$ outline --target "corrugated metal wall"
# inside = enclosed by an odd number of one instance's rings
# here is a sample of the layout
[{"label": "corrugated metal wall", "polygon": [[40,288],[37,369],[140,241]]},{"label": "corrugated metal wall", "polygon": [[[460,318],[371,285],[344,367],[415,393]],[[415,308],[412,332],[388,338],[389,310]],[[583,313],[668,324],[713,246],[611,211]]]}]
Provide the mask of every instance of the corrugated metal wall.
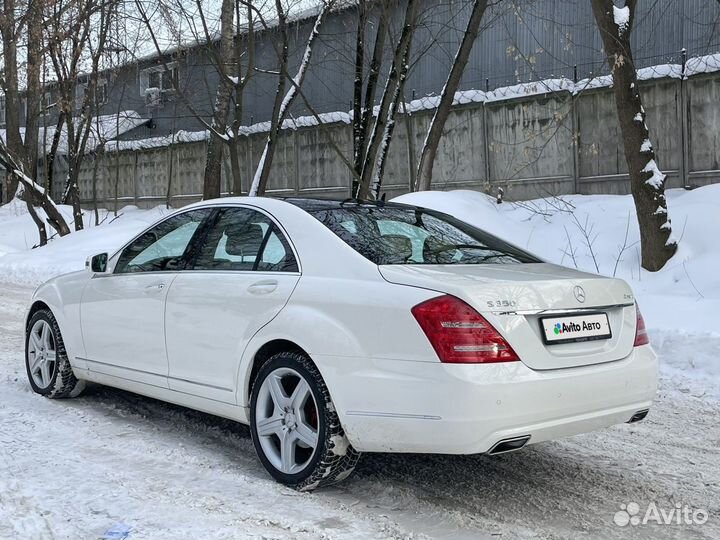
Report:
[{"label": "corrugated metal wall", "polygon": [[[475,45],[460,89],[492,89],[517,83],[559,76],[584,78],[606,72],[604,59],[589,0],[501,0],[485,17],[484,28]],[[680,62],[682,49],[686,47],[689,57],[720,52],[720,3],[715,0],[644,0],[638,5],[639,12],[633,36],[635,60],[639,67]],[[412,68],[406,87],[406,99],[436,94],[441,91],[468,17],[470,2],[466,0],[422,0],[419,26],[413,47]],[[303,90],[313,108],[319,112],[351,110],[356,21],[354,7],[332,14],[324,23]],[[115,79],[106,113],[129,109],[154,117],[154,127],[138,129],[128,136],[142,138],[168,134],[179,129],[198,130],[204,128],[178,100],[155,110],[147,110],[138,90],[138,66],[127,66]],[[188,52],[180,61],[180,79],[196,109],[210,117],[217,75],[202,49]],[[244,94],[244,124],[264,121],[269,118],[276,87],[276,75],[257,73]],[[272,41],[278,38],[272,29],[257,38],[257,66],[270,70],[277,69]],[[293,71],[303,53],[306,37],[314,21],[308,20],[293,25],[290,46]],[[292,112],[296,115],[309,114],[307,107],[298,98]],[[401,0],[394,16],[396,33],[404,9]]]}]

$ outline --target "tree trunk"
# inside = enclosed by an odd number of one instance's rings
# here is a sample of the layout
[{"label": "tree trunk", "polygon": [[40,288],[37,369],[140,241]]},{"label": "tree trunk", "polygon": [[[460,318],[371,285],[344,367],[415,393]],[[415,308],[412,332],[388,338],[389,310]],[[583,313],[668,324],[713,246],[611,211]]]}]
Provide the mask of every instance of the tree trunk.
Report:
[{"label": "tree trunk", "polygon": [[216,95],[210,140],[208,146],[203,185],[203,199],[219,198],[221,194],[221,172],[223,151],[226,141],[217,134],[227,132],[227,119],[233,87],[228,78],[228,70],[234,61],[234,30],[235,0],[223,0],[221,5],[219,59],[220,78]]},{"label": "tree trunk", "polygon": [[[361,153],[364,146],[362,128],[362,106],[364,75],[365,53],[365,37],[367,21],[369,12],[367,0],[360,0],[358,3],[358,21],[356,33],[355,68],[353,91],[353,135],[354,167],[359,179],[362,163],[362,158]],[[356,191],[357,180],[353,180],[353,192]]]},{"label": "tree trunk", "polygon": [[242,192],[241,179],[242,176],[241,171],[239,154],[237,146],[238,142],[237,136],[235,136],[229,146],[229,153],[232,175],[232,184],[230,188],[232,195],[236,196],[240,196]]},{"label": "tree trunk", "polygon": [[[367,83],[364,98],[362,96],[362,80],[360,80],[360,92],[356,87],[354,111],[360,111],[354,114],[354,163],[355,175],[351,192],[353,196],[357,196],[368,144],[368,133],[373,113],[380,72],[382,64],[390,16],[391,2],[383,2],[375,37],[372,57],[370,63]],[[359,27],[357,31],[364,41],[365,27]],[[356,72],[363,72],[362,66],[358,67],[358,56],[356,51]],[[370,16],[366,16],[366,24]]]},{"label": "tree trunk", "polygon": [[48,192],[49,196],[52,196],[52,192],[54,180],[54,168],[61,135],[62,133],[62,128],[64,121],[64,113],[60,112],[51,144],[46,159],[46,189]]},{"label": "tree trunk", "polygon": [[[78,184],[79,171],[80,161],[77,154],[77,147],[75,143],[75,128],[72,115],[66,108],[65,113],[68,150],[67,161],[68,159],[68,169],[62,202],[71,205],[73,210],[73,217],[75,232],[84,229]],[[63,107],[71,107],[66,102]]]},{"label": "tree trunk", "polygon": [[462,40],[452,65],[448,78],[442,91],[440,102],[431,122],[423,147],[417,174],[416,191],[430,190],[434,163],[439,144],[443,134],[445,124],[449,116],[455,95],[460,83],[472,49],[477,37],[482,19],[487,8],[488,0],[474,0],[469,20]]},{"label": "tree trunk", "polygon": [[284,122],[303,82],[310,63],[315,42],[319,34],[319,30],[326,15],[334,5],[335,0],[324,0],[307,41],[304,54],[297,72],[293,78],[291,86],[286,94],[284,93],[285,83],[285,77],[290,77],[287,71],[288,63],[288,43],[287,28],[284,13],[280,7],[280,0],[277,0],[279,20],[283,21],[280,26],[283,43],[282,47],[280,76],[283,80],[279,82],[273,110],[273,118],[271,122],[271,127],[262,156],[257,169],[249,192],[249,196],[260,196],[264,194],[269,178],[277,138]]},{"label": "tree trunk", "polygon": [[[33,204],[37,204],[41,205],[46,214],[48,223],[57,231],[60,236],[67,235],[70,231],[64,218],[54,203],[49,197],[46,191],[32,179],[24,173],[22,161],[10,151],[4,141],[0,137],[0,166],[4,166],[9,175],[16,176],[15,185],[22,185],[23,192],[25,192],[26,200]],[[43,231],[39,229],[39,232],[42,239]]]},{"label": "tree trunk", "polygon": [[[372,185],[373,173],[376,168],[381,176],[386,152],[388,148],[394,125],[394,117],[397,110],[399,93],[403,82],[407,74],[409,53],[416,22],[416,12],[418,0],[408,0],[406,8],[402,31],[394,52],[393,60],[383,92],[378,114],[372,131],[364,158],[361,176],[357,192],[352,195],[362,200],[368,199],[374,191],[373,187],[380,186],[378,181],[381,177],[376,175],[375,181],[376,186]],[[368,114],[372,114],[371,106]]]},{"label": "tree trunk", "polygon": [[38,229],[39,239],[39,246],[43,246],[47,244],[48,241],[47,230],[44,223],[35,210],[33,198],[31,193],[26,191],[23,196],[25,200],[28,213]]},{"label": "tree trunk", "polygon": [[613,83],[617,112],[630,179],[632,196],[635,204],[640,233],[642,267],[653,272],[661,269],[677,250],[677,244],[672,235],[671,223],[668,213],[665,195],[665,175],[659,170],[645,121],[646,116],[643,106],[630,41],[635,15],[636,0],[627,0],[625,8],[617,8],[612,0],[592,0],[593,12],[601,35],[613,78]]},{"label": "tree trunk", "polygon": [[42,22],[42,2],[35,1],[28,4],[27,37],[27,106],[24,145],[25,149],[23,159],[26,172],[31,178],[37,178],[38,151],[39,141],[39,122],[42,91],[41,80],[43,33]]},{"label": "tree trunk", "polygon": [[[4,0],[0,22],[0,33],[2,40],[3,55],[2,56],[4,85],[3,89],[6,101],[6,141],[7,148],[12,155],[17,157],[22,156],[22,140],[20,134],[20,104],[16,34],[16,7],[15,0]],[[6,189],[8,199],[12,199],[16,195],[18,184],[18,177],[9,170],[6,174]]]},{"label": "tree trunk", "polygon": [[275,140],[282,124],[280,117],[283,99],[285,92],[289,53],[289,39],[287,29],[287,20],[281,0],[275,0],[278,19],[278,31],[280,38],[278,81],[273,107],[270,128],[262,154],[257,166],[249,192],[249,196],[262,196],[265,191],[267,184],[274,151]]}]

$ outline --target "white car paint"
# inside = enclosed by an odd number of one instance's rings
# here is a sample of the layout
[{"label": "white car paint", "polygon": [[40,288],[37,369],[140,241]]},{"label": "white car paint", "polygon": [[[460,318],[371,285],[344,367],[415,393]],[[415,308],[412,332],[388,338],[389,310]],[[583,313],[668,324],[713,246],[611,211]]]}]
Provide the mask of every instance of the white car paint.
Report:
[{"label": "white car paint", "polygon": [[[270,216],[289,240],[299,265],[298,272],[192,271],[112,274],[122,249],[110,257],[106,273],[78,272],[52,279],[36,290],[30,307],[44,302],[57,318],[76,376],[247,423],[250,379],[256,353],[274,339],[290,341],[308,353],[324,378],[350,443],[359,451],[428,452],[465,454],[487,452],[500,439],[530,434],[530,444],[627,422],[635,412],[650,407],[657,385],[657,360],[650,346],[633,347],[637,315],[632,292],[622,280],[604,278],[548,264],[449,266],[376,265],[362,256],[307,212],[285,201],[260,198],[230,198],[197,204],[182,210],[235,206],[250,207]],[[468,302],[497,329],[518,353],[521,362],[466,365],[441,363],[411,311],[412,306],[447,293]],[[590,306],[608,313],[613,334],[610,340],[548,346],[541,343],[539,313],[569,313]],[[587,293],[582,305],[572,292],[579,284]]]}]

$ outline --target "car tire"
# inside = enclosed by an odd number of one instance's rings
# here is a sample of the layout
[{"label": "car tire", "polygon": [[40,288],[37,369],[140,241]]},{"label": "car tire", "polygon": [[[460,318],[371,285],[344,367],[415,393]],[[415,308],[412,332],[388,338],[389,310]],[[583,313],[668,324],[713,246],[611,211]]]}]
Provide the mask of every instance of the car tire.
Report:
[{"label": "car tire", "polygon": [[336,483],[348,477],[356,466],[360,455],[350,444],[344,432],[327,388],[317,368],[306,355],[295,352],[284,352],[271,356],[260,368],[251,389],[250,424],[253,443],[261,463],[275,480],[300,491],[309,491]]},{"label": "car tire", "polygon": [[25,362],[28,379],[34,392],[49,398],[64,398],[77,397],[85,387],[85,382],[76,378],[71,367],[57,321],[50,310],[39,310],[31,317],[26,328],[25,349]]}]

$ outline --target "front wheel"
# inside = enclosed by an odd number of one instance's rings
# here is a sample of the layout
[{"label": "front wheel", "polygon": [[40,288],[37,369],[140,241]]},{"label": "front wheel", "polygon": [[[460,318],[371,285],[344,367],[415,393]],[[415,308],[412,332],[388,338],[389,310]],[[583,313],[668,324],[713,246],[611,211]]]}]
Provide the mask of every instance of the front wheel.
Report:
[{"label": "front wheel", "polygon": [[305,355],[298,353],[279,353],[268,359],[260,369],[251,391],[251,430],[254,446],[261,462],[266,469],[277,481],[302,491],[308,491],[340,481],[350,475],[361,455],[352,448],[345,435],[325,384],[316,367]]},{"label": "front wheel", "polygon": [[28,323],[26,334],[26,370],[31,387],[37,393],[52,398],[75,397],[81,393],[85,386],[84,381],[79,380],[75,377],[66,353],[63,340],[56,319],[49,310],[39,310],[33,315]]}]

